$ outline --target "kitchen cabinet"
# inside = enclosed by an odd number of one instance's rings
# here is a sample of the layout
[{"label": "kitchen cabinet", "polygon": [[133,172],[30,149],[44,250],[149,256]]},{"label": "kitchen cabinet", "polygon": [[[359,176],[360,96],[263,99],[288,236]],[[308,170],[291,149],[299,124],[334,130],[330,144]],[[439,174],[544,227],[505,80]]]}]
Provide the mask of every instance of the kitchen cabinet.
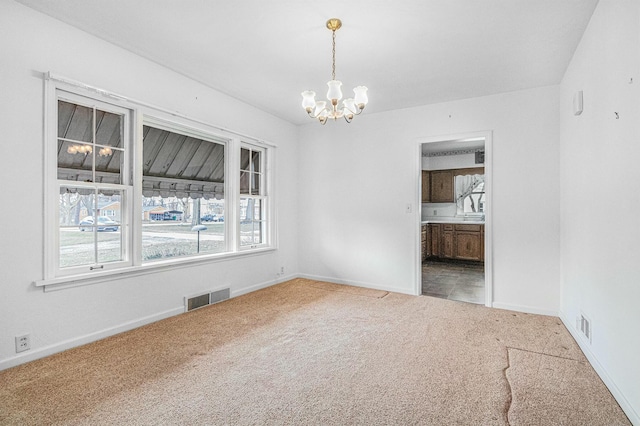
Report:
[{"label": "kitchen cabinet", "polygon": [[427,243],[428,249],[428,253],[429,257],[440,257],[441,250],[440,249],[440,231],[441,227],[440,224],[428,224],[428,239]]},{"label": "kitchen cabinet", "polygon": [[[462,224],[444,223],[442,224],[428,224],[427,231],[426,254],[427,258],[453,259],[458,260],[475,261],[484,262],[484,224]],[[423,258],[425,253],[423,249]]]},{"label": "kitchen cabinet", "polygon": [[482,225],[468,225],[455,225],[455,246],[456,258],[463,260],[483,261],[483,236],[481,232]]},{"label": "kitchen cabinet", "polygon": [[478,174],[484,174],[484,167],[476,167],[472,168],[458,169],[436,170],[432,171],[422,170],[422,203],[451,203],[455,202],[455,176],[461,175]]},{"label": "kitchen cabinet", "polygon": [[443,230],[442,235],[442,248],[441,257],[446,258],[455,258],[454,247],[455,242],[454,241],[455,237],[454,230],[454,225],[450,224],[443,224],[442,227]]},{"label": "kitchen cabinet", "polygon": [[428,225],[424,223],[421,227],[421,262],[423,262],[427,259],[428,255],[428,247],[427,243],[428,237]]},{"label": "kitchen cabinet", "polygon": [[430,202],[435,203],[454,203],[454,175],[452,170],[430,171]]},{"label": "kitchen cabinet", "polygon": [[422,173],[422,203],[427,203],[431,202],[430,190],[430,172],[428,171],[423,170]]}]

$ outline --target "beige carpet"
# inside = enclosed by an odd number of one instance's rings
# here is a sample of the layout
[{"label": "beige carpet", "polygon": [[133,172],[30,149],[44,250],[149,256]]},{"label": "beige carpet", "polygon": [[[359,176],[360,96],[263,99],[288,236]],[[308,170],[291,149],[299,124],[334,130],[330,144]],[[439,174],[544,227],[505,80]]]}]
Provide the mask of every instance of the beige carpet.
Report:
[{"label": "beige carpet", "polygon": [[106,425],[210,424],[403,425],[433,424],[438,425],[626,425],[630,424],[558,318],[516,313],[428,297],[417,297],[297,279],[21,366],[0,372],[0,425],[59,424]]}]

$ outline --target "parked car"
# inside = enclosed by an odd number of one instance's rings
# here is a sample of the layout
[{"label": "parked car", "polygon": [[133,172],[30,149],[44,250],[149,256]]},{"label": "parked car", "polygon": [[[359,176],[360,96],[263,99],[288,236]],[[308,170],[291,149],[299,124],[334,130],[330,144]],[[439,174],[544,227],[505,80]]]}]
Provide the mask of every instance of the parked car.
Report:
[{"label": "parked car", "polygon": [[[105,216],[98,216],[98,222],[97,231],[117,231],[119,227],[118,223],[109,218]],[[93,231],[94,219],[92,216],[87,216],[80,222],[79,227],[80,231]]]},{"label": "parked car", "polygon": [[210,214],[205,214],[200,218],[201,222],[210,222],[215,220],[214,216]]}]

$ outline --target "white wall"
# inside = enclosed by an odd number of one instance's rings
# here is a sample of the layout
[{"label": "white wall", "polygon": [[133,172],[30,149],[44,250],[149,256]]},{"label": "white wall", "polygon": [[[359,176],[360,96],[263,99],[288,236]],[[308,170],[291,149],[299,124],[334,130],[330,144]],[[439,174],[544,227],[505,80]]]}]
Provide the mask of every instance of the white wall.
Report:
[{"label": "white wall", "polygon": [[[0,369],[67,347],[178,312],[183,308],[183,296],[229,284],[235,294],[274,282],[276,272],[284,265],[286,273],[296,274],[297,268],[297,130],[294,126],[103,41],[9,0],[0,0],[0,91],[3,101],[0,105],[3,153],[0,157],[0,177],[3,184],[3,206],[0,210],[0,272]],[[43,279],[43,72],[52,71],[73,79],[178,112],[196,119],[258,137],[278,145],[276,179],[280,248],[276,252],[47,293],[33,286],[31,281]],[[15,352],[14,335],[31,333],[32,349],[18,357]]]},{"label": "white wall", "polygon": [[422,170],[442,170],[458,168],[483,167],[483,164],[475,164],[475,154],[460,154],[458,155],[437,156],[431,157],[422,157]]},{"label": "white wall", "polygon": [[[350,124],[329,122],[324,126],[312,123],[301,127],[299,195],[300,208],[300,271],[309,276],[414,294],[416,288],[417,254],[416,238],[419,218],[419,196],[417,192],[420,166],[418,148],[419,138],[489,130],[493,130],[493,178],[494,306],[537,312],[557,314],[559,307],[559,236],[558,87],[554,86],[375,114],[365,112]],[[404,213],[408,203],[413,204],[413,214]],[[371,102],[375,102],[375,88],[371,88]]]},{"label": "white wall", "polygon": [[[640,192],[636,189],[640,179],[640,169],[637,164],[640,157],[640,16],[638,2],[633,0],[600,0],[588,27],[562,81],[560,109],[561,125],[561,266],[561,315],[568,328],[575,332],[575,319],[581,312],[590,319],[593,333],[591,344],[580,337],[576,338],[635,425],[640,423],[640,282],[640,228],[638,218],[640,210]],[[573,94],[579,90],[584,90],[584,112],[579,116],[573,116],[572,109]]]}]

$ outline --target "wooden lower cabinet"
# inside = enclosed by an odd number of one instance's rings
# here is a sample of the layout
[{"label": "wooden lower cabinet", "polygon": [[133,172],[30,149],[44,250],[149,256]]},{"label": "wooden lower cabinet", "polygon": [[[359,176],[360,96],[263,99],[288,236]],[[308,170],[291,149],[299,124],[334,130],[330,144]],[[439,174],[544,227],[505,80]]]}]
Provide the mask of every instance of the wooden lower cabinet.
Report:
[{"label": "wooden lower cabinet", "polygon": [[423,262],[427,259],[428,255],[428,246],[427,242],[428,238],[428,225],[424,224],[421,227],[421,261]]},{"label": "wooden lower cabinet", "polygon": [[454,225],[448,224],[443,224],[442,226],[443,230],[442,235],[442,250],[441,257],[451,259],[455,258],[455,250],[454,252],[455,244],[455,238]]},{"label": "wooden lower cabinet", "polygon": [[440,232],[441,228],[440,224],[428,224],[428,243],[427,241],[428,248],[428,253],[429,257],[440,257],[441,250],[440,247],[441,236]]},{"label": "wooden lower cabinet", "polygon": [[484,225],[480,224],[448,224],[429,224],[427,235],[427,257],[475,261],[484,262]]},{"label": "wooden lower cabinet", "polygon": [[481,236],[479,232],[456,232],[456,258],[458,259],[465,260],[482,261],[481,252],[482,254],[481,245]]}]

